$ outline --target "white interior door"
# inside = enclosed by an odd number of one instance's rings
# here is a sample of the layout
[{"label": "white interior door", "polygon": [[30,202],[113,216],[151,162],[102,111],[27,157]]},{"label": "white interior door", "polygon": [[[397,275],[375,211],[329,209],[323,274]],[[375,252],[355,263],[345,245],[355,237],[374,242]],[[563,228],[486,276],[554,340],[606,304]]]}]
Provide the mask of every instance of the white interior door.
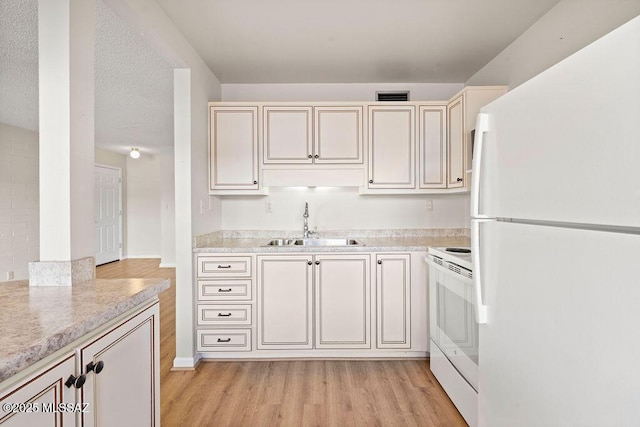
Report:
[{"label": "white interior door", "polygon": [[117,168],[113,168],[95,165],[95,218],[96,240],[95,263],[98,265],[113,261],[119,260],[121,256],[120,215],[121,210],[120,203],[120,188],[121,170]]}]

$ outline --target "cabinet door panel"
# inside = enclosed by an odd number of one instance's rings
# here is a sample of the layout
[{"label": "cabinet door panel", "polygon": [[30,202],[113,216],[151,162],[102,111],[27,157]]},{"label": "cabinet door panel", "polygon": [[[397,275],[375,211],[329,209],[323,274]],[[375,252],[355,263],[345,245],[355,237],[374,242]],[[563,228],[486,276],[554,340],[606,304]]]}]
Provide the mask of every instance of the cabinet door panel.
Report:
[{"label": "cabinet door panel", "polygon": [[312,146],[312,107],[274,107],[264,106],[263,111],[264,152],[263,160],[264,164],[312,163],[313,159]]},{"label": "cabinet door panel", "polygon": [[464,147],[465,143],[464,118],[464,97],[461,95],[449,103],[447,112],[448,126],[448,151],[447,184],[448,188],[453,188],[464,187],[464,179],[465,175],[464,164]]},{"label": "cabinet door panel", "polygon": [[210,190],[228,189],[258,189],[258,107],[210,107]]},{"label": "cabinet door panel", "polygon": [[0,405],[24,403],[27,410],[32,410],[32,412],[13,412],[4,410],[0,412],[0,424],[4,427],[47,426],[55,427],[63,425],[73,426],[75,422],[75,412],[56,412],[57,404],[67,404],[76,405],[75,387],[68,388],[64,384],[69,376],[76,373],[75,362],[75,354],[72,353],[54,365],[35,375],[18,385],[11,391],[0,398]]},{"label": "cabinet door panel", "polygon": [[316,265],[316,348],[370,348],[370,267],[368,255],[319,255],[314,258],[320,263]]},{"label": "cabinet door panel", "polygon": [[363,164],[363,149],[363,126],[362,122],[363,106],[337,107],[328,107],[315,107],[315,145],[314,162],[318,164]]},{"label": "cabinet door panel", "polygon": [[158,327],[159,308],[157,303],[141,313],[102,336],[92,343],[81,349],[81,365],[84,372],[91,361],[95,364],[102,360],[105,368],[98,374],[89,372],[85,386],[81,389],[82,401],[89,403],[90,413],[82,414],[83,426],[159,426],[159,409],[157,405],[159,390]]},{"label": "cabinet door panel", "polygon": [[313,281],[311,261],[313,257],[304,255],[295,256],[270,256],[258,257],[258,341],[257,345],[259,349],[312,349],[312,297]]},{"label": "cabinet door panel", "polygon": [[420,121],[419,142],[419,161],[420,179],[419,184],[420,188],[446,188],[447,182],[446,151],[446,106],[421,106],[419,110]]},{"label": "cabinet door panel", "polygon": [[415,106],[370,106],[369,111],[369,177],[368,188],[415,188]]},{"label": "cabinet door panel", "polygon": [[410,256],[405,254],[381,254],[376,256],[377,262],[377,276],[376,285],[377,295],[376,299],[377,317],[377,348],[411,348],[411,335],[410,322],[411,318],[410,301],[411,290],[410,279]]}]

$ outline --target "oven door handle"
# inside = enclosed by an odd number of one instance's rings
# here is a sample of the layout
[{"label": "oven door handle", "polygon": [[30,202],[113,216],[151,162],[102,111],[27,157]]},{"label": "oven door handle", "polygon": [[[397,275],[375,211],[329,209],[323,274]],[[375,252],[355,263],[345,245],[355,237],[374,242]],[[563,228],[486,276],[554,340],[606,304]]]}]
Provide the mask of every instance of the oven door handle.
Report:
[{"label": "oven door handle", "polygon": [[[440,265],[425,257],[425,260],[430,267],[446,275],[459,283],[462,283],[470,287],[474,285],[473,279],[458,274]],[[442,281],[437,284],[447,289],[473,305],[475,308],[476,302],[475,295],[463,291],[458,287],[451,286],[450,282],[447,280]]]}]

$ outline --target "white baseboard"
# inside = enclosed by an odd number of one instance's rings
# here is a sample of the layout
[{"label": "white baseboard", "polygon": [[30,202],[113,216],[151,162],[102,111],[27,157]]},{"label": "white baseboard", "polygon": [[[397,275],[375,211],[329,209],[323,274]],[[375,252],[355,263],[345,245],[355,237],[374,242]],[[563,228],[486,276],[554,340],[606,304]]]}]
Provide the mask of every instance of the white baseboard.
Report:
[{"label": "white baseboard", "polygon": [[132,259],[161,259],[161,256],[159,255],[128,255],[127,258]]},{"label": "white baseboard", "polygon": [[159,265],[159,268],[176,268],[176,263],[162,263],[162,261]]},{"label": "white baseboard", "polygon": [[190,358],[188,357],[178,357],[174,358],[172,370],[191,370],[195,369],[200,360],[200,357],[197,353],[195,356]]}]

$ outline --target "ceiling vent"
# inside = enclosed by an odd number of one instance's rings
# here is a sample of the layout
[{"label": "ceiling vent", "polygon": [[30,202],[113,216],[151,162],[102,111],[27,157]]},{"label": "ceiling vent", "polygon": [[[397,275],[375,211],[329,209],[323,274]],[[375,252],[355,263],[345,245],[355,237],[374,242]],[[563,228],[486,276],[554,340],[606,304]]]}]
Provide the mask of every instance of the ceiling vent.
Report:
[{"label": "ceiling vent", "polygon": [[376,91],[376,101],[387,102],[392,102],[409,101],[409,91],[400,91],[388,92]]}]

